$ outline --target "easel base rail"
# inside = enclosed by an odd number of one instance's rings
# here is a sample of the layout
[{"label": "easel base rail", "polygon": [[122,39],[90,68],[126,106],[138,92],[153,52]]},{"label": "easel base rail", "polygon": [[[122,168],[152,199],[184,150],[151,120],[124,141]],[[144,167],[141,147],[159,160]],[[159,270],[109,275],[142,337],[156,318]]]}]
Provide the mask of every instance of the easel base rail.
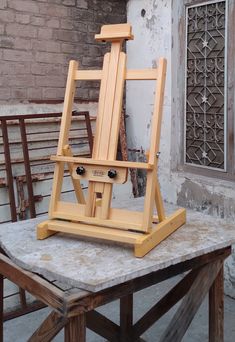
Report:
[{"label": "easel base rail", "polygon": [[41,240],[59,232],[77,235],[78,236],[91,238],[108,241],[113,241],[123,243],[134,246],[134,255],[137,257],[142,257],[145,255],[156,246],[186,222],[186,213],[185,209],[179,209],[161,222],[153,225],[151,232],[145,234],[133,231],[128,231],[120,229],[103,227],[96,225],[91,225],[87,224],[54,219],[45,221],[39,224],[37,228],[37,239]]}]

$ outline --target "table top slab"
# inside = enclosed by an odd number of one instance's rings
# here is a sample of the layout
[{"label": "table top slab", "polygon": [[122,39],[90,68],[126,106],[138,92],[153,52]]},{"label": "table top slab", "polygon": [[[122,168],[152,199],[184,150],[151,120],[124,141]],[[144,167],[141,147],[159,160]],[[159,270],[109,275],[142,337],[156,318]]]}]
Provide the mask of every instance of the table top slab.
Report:
[{"label": "table top slab", "polygon": [[[107,243],[82,240],[76,236],[59,233],[45,240],[36,240],[36,225],[45,219],[46,216],[19,222],[0,225],[0,245],[14,262],[25,269],[62,282],[89,291],[96,292],[101,290],[170,266],[217,250],[232,245],[235,241],[235,228],[234,223],[187,209],[187,223],[179,229],[144,257],[140,259],[134,257],[133,248]],[[142,210],[143,204],[143,198],[139,198],[114,203],[116,207],[134,210]],[[175,207],[170,205],[166,205],[167,212],[174,212]]]}]

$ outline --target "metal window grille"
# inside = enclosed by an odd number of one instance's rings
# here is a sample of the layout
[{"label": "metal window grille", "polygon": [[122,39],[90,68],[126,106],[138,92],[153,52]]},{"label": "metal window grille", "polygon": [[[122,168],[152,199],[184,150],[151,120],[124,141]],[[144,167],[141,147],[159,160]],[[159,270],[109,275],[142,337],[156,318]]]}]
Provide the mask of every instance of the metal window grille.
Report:
[{"label": "metal window grille", "polygon": [[226,44],[226,24],[227,19],[226,10],[226,1],[212,1],[202,4],[188,7],[186,11],[187,24],[186,43],[186,73],[185,126],[185,163],[206,168],[211,168],[223,171],[226,171]]}]

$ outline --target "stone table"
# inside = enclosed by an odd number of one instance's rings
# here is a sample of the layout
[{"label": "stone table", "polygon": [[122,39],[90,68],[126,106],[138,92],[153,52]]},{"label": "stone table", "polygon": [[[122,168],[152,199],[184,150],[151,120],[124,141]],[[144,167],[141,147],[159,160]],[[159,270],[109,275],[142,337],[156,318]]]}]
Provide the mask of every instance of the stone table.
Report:
[{"label": "stone table", "polygon": [[[20,222],[1,225],[0,234],[1,247],[7,256],[1,255],[0,270],[2,274],[53,308],[55,309],[29,341],[38,341],[38,336],[43,336],[43,341],[48,341],[65,326],[65,341],[73,341],[72,336],[79,336],[79,341],[85,340],[85,315],[87,319],[87,326],[109,340],[116,341],[140,341],[141,334],[174,305],[180,300],[184,298],[179,308],[161,340],[162,341],[180,341],[183,336],[207,292],[210,292],[210,341],[222,341],[223,331],[223,275],[223,261],[231,253],[231,246],[235,240],[235,230],[232,222],[214,218],[201,213],[187,210],[187,223],[141,259],[135,258],[132,249],[122,245],[92,241],[82,240],[76,236],[57,234],[45,240],[36,240],[36,225],[45,219],[45,217]],[[133,325],[132,318],[133,293],[144,288],[186,271],[190,271],[185,276],[175,287],[142,318]],[[94,310],[97,307],[120,297],[121,309],[120,327],[115,324]],[[143,198],[120,202],[116,202],[116,206],[136,210],[141,210],[143,206]],[[51,282],[55,279],[64,285],[60,288]],[[166,209],[169,214],[176,208],[168,204]]]}]

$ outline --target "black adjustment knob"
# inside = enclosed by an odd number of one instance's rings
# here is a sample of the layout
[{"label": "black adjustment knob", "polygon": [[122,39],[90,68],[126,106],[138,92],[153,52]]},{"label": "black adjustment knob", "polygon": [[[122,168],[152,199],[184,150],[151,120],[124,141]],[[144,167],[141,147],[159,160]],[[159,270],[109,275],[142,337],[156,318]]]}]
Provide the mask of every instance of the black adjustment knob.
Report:
[{"label": "black adjustment knob", "polygon": [[113,169],[110,169],[108,172],[108,177],[113,179],[114,178],[117,176],[117,171]]},{"label": "black adjustment knob", "polygon": [[84,167],[82,166],[78,166],[76,170],[76,173],[79,175],[83,175],[85,172],[86,171]]}]

